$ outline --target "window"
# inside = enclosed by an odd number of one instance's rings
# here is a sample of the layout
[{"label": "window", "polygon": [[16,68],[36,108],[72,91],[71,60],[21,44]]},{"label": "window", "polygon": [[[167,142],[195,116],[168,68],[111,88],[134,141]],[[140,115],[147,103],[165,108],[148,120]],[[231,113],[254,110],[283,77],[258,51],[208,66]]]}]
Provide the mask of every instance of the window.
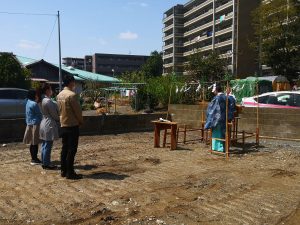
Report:
[{"label": "window", "polygon": [[18,90],[16,91],[15,92],[17,100],[18,99],[22,99],[22,100],[27,98],[27,91]]},{"label": "window", "polygon": [[14,91],[15,90],[0,90],[0,99],[15,99],[16,97]]},{"label": "window", "polygon": [[291,94],[280,94],[278,95],[277,96],[277,104],[279,105],[283,105],[294,106],[294,102],[293,95]]},{"label": "window", "polygon": [[300,94],[294,94],[294,100],[295,106],[300,107]]},{"label": "window", "polygon": [[[264,104],[282,105],[287,106],[295,106],[294,99],[293,95],[288,93],[283,93],[285,94],[279,94],[275,95],[275,94],[264,96],[259,97],[259,103]],[[257,101],[257,98],[255,98],[255,101]]]}]

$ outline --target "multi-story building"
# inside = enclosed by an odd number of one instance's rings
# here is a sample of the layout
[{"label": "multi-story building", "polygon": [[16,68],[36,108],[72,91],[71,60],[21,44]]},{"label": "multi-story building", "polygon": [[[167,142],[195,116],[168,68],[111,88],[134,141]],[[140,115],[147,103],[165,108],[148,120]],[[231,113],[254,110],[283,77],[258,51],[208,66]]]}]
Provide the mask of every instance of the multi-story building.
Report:
[{"label": "multi-story building", "polygon": [[142,65],[146,62],[149,57],[150,56],[136,55],[131,55],[111,54],[97,53],[91,56],[85,56],[85,69],[95,73],[103,74],[113,76],[118,76],[126,72],[132,72],[141,69]]},{"label": "multi-story building", "polygon": [[113,54],[97,53],[93,55],[88,55],[83,58],[73,58],[69,57],[63,58],[63,64],[65,65],[95,73],[107,75],[112,76],[118,76],[126,72],[130,72],[139,70],[149,57],[150,56],[136,55],[129,55]]},{"label": "multi-story building", "polygon": [[251,24],[251,13],[259,4],[261,0],[191,0],[183,5],[177,5],[171,8],[164,13],[163,24],[164,24],[163,33],[163,51],[164,73],[169,73],[173,72],[185,75],[184,66],[187,61],[189,56],[199,51],[206,53],[212,50],[217,51],[221,57],[228,60],[228,66],[236,77],[240,77],[252,75],[258,70],[256,56],[254,52],[249,46],[249,42],[253,37],[253,30]]},{"label": "multi-story building", "polygon": [[84,60],[83,58],[79,58],[65,57],[67,58],[63,58],[62,64],[64,64],[66,66],[71,66],[78,69],[83,70],[84,70]]},{"label": "multi-story building", "polygon": [[92,60],[93,62],[93,57],[91,56],[85,56],[84,59],[84,70],[91,72],[93,71],[93,65]]}]

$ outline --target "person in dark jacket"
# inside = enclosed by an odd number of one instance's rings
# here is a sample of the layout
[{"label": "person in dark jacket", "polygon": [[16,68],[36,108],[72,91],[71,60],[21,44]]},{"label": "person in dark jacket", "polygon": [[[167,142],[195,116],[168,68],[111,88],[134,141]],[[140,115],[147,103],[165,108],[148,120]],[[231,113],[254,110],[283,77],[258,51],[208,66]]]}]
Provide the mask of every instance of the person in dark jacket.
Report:
[{"label": "person in dark jacket", "polygon": [[39,137],[39,133],[40,125],[42,118],[42,114],[39,107],[38,102],[40,102],[40,99],[39,92],[35,90],[29,90],[27,97],[26,110],[26,123],[27,125],[24,136],[23,141],[26,144],[30,144],[31,164],[32,165],[36,165],[41,164],[40,158],[39,160],[37,156],[38,154],[38,145],[40,142]]}]

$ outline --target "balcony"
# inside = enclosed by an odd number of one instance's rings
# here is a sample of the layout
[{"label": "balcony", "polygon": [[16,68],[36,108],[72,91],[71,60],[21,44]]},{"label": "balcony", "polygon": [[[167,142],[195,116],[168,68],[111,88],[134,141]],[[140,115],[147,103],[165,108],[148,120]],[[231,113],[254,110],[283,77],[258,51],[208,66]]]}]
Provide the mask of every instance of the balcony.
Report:
[{"label": "balcony", "polygon": [[170,45],[163,46],[163,50],[167,50],[168,49],[173,48],[173,44],[168,44]]},{"label": "balcony", "polygon": [[168,68],[173,67],[174,64],[173,63],[169,63],[167,64],[163,64],[164,68]]},{"label": "balcony", "polygon": [[165,23],[174,18],[174,14],[172,14],[168,16],[163,19],[163,23]]},{"label": "balcony", "polygon": [[212,44],[210,44],[201,48],[195,48],[191,50],[184,53],[183,52],[183,56],[188,56],[194,54],[198,52],[201,52],[206,51],[212,49]]},{"label": "balcony", "polygon": [[228,45],[232,45],[232,39],[231,39],[221,42],[215,44],[215,48],[218,48],[223,47]]},{"label": "balcony", "polygon": [[183,54],[184,57],[194,54],[199,50],[195,48],[195,49],[185,52]]},{"label": "balcony", "polygon": [[220,53],[219,58],[224,59],[231,58],[232,56],[232,54],[230,53],[223,53],[225,54],[221,54]]},{"label": "balcony", "polygon": [[[224,20],[222,21],[226,21],[229,20],[233,18],[233,13],[232,12],[228,14],[227,14]],[[216,21],[216,25],[220,24],[220,19],[217,19]]]},{"label": "balcony", "polygon": [[184,43],[184,47],[190,46],[190,45],[194,44],[199,43],[210,38],[213,38],[210,36],[211,37],[207,37],[206,35],[201,37],[199,38],[201,39],[197,39],[195,38],[194,40],[190,41]]},{"label": "balcony", "polygon": [[224,29],[216,32],[215,36],[219,36],[224,34],[232,32],[232,27],[231,26],[229,27]]},{"label": "balcony", "polygon": [[171,58],[175,55],[173,53],[169,54],[163,55],[163,59],[166,59]]},{"label": "balcony", "polygon": [[207,28],[211,26],[213,26],[213,22],[212,21],[208,23],[194,29],[184,33],[184,37],[188,37],[190,35],[200,31]]},{"label": "balcony", "polygon": [[172,24],[168,26],[163,28],[163,32],[166,32],[172,29],[173,29],[174,25],[175,24]]},{"label": "balcony", "polygon": [[218,13],[218,12],[223,10],[231,6],[233,6],[233,1],[232,0],[228,2],[227,3],[216,8],[216,13]]},{"label": "balcony", "polygon": [[189,11],[185,13],[184,12],[184,17],[186,17],[194,13],[200,9],[201,9],[206,6],[210,4],[211,2],[212,4],[212,0],[209,0],[195,7]]},{"label": "balcony", "polygon": [[194,23],[199,21],[204,18],[212,14],[213,12],[213,11],[211,8],[209,11],[191,20],[185,23],[184,22],[184,27],[186,27]]},{"label": "balcony", "polygon": [[201,52],[209,50],[212,50],[212,46],[210,43],[210,45],[203,47],[200,49]]},{"label": "balcony", "polygon": [[163,37],[163,41],[166,41],[174,37],[174,34],[173,33],[167,36]]}]

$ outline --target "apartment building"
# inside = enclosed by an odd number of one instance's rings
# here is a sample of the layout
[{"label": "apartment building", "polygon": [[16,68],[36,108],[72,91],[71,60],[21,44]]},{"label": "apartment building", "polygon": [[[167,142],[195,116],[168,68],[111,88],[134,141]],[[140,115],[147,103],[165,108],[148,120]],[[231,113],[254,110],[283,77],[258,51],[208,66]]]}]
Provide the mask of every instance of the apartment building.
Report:
[{"label": "apartment building", "polygon": [[75,58],[69,57],[63,58],[63,64],[67,66],[72,66],[72,67],[91,72],[101,74],[112,76],[119,76],[126,72],[131,72],[135,71],[140,70],[142,66],[147,60],[150,56],[138,55],[131,55],[113,54],[97,53],[93,55],[87,55],[83,58]]},{"label": "apartment building", "polygon": [[180,74],[188,74],[183,68],[189,56],[199,51],[207,53],[213,49],[220,53],[220,56],[228,61],[228,68],[231,69],[235,77],[242,77],[252,75],[258,70],[256,55],[249,46],[249,42],[253,37],[253,30],[251,24],[251,13],[259,4],[261,0],[192,0],[183,5],[175,5],[164,13],[163,24],[164,24],[163,33],[163,51],[164,73],[169,73],[174,72]]},{"label": "apartment building", "polygon": [[84,59],[82,58],[77,58],[67,57],[62,59],[62,64],[66,66],[71,66],[78,69],[83,70],[84,70]]},{"label": "apartment building", "polygon": [[[138,55],[131,55],[113,54],[97,53],[91,56],[87,56],[86,55],[87,59],[92,59],[91,64],[92,72],[102,74],[113,76],[118,76],[126,72],[131,72],[140,70],[142,66],[146,62],[149,57],[150,56]],[[88,63],[87,66],[91,66]]]}]

